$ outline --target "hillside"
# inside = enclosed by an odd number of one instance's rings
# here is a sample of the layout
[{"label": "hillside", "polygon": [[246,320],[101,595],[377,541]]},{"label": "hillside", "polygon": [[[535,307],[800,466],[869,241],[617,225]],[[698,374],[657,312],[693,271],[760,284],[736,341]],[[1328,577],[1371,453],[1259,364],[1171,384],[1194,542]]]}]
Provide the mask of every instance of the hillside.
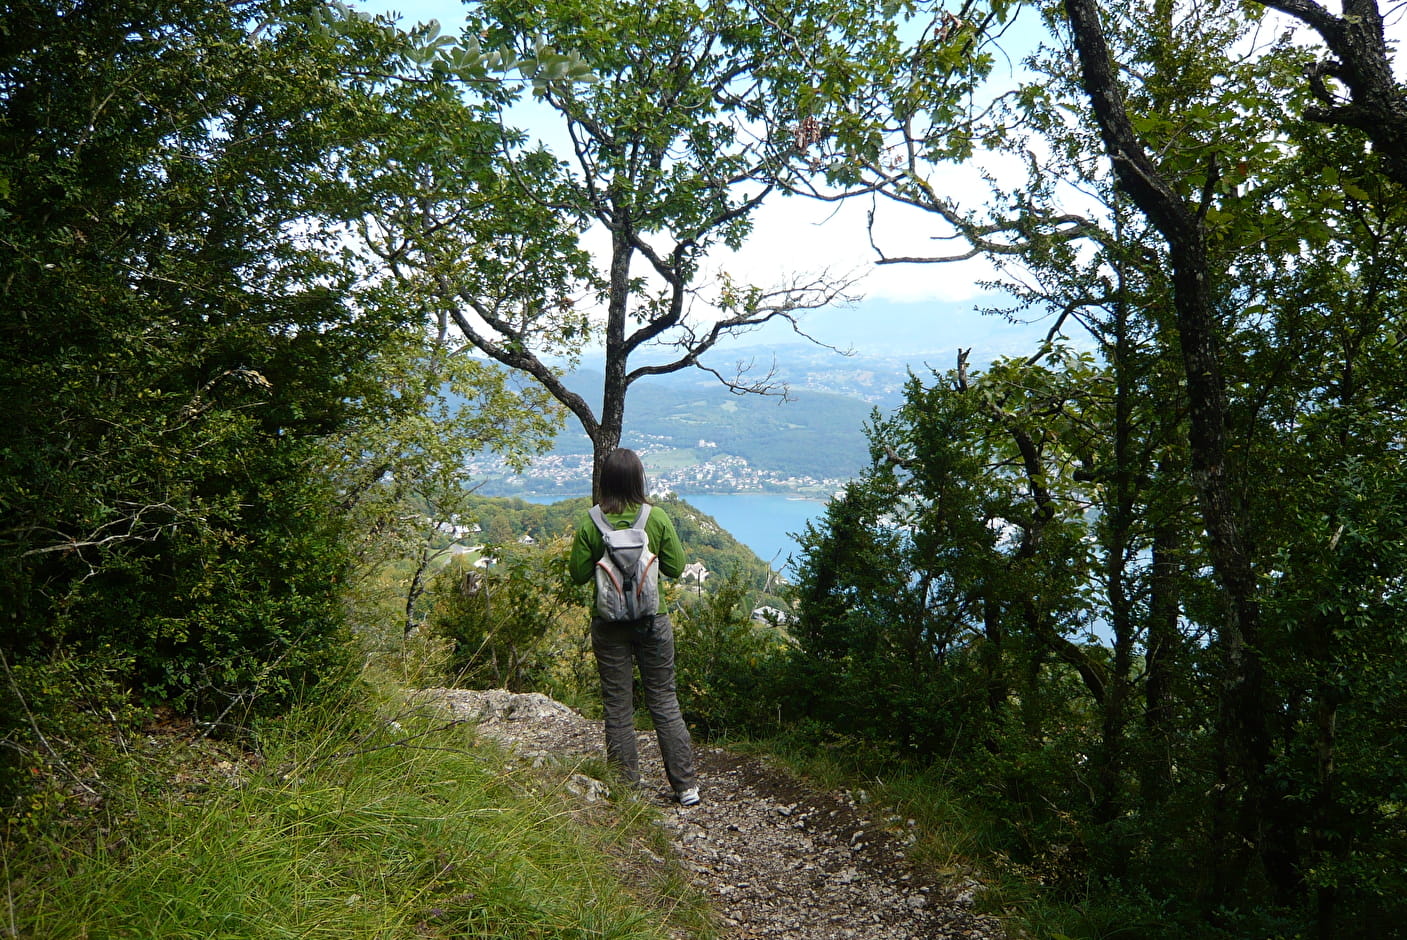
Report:
[{"label": "hillside", "polygon": [[[822,347],[794,345],[767,349],[747,349],[731,352],[730,361],[756,362],[762,370],[775,360],[778,378],[788,384],[787,397],[734,394],[710,375],[694,370],[655,378],[634,388],[628,400],[623,444],[642,453],[652,478],[661,488],[697,492],[736,492],[754,489],[827,495],[859,472],[869,459],[864,429],[875,409],[886,410],[898,402],[909,366],[898,358],[845,357]],[[575,422],[568,421],[551,452],[521,476],[512,474],[493,456],[474,460],[468,468],[484,495],[569,495],[580,492],[582,481],[589,478],[590,442]],[[594,405],[599,402],[603,378],[601,372],[584,368],[569,375],[567,385]]]},{"label": "hillside", "polygon": [[[701,562],[710,572],[724,574],[736,571],[753,588],[762,588],[768,581],[768,566],[751,549],[739,542],[712,517],[681,499],[656,500],[669,514],[690,561]],[[470,507],[481,528],[484,541],[498,543],[515,542],[527,536],[539,541],[570,535],[577,515],[589,507],[589,498],[579,497],[550,504],[529,502],[521,499],[484,497],[471,499]]]}]

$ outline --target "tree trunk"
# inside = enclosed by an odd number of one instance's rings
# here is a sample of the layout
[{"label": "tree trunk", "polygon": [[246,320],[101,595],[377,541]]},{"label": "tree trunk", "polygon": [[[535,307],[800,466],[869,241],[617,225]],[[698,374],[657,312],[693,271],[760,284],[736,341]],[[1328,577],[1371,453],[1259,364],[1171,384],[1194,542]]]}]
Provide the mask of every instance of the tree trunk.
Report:
[{"label": "tree trunk", "polygon": [[416,609],[419,600],[425,589],[424,577],[430,563],[429,550],[423,547],[417,553],[416,565],[406,592],[404,608],[403,637],[409,638],[417,626]]},{"label": "tree trunk", "polygon": [[591,437],[593,446],[593,466],[592,489],[593,502],[599,502],[601,471],[605,458],[620,445],[623,427],[627,382],[628,347],[626,335],[627,317],[630,299],[630,272],[633,250],[627,235],[628,217],[624,209],[616,209],[617,220],[612,233],[612,251],[609,276],[602,408],[599,423]]},{"label": "tree trunk", "polygon": [[[1334,59],[1316,64],[1309,72],[1310,88],[1323,105],[1307,109],[1305,117],[1322,123],[1355,128],[1365,133],[1383,159],[1386,172],[1399,184],[1407,187],[1407,96],[1394,78],[1383,29],[1383,19],[1376,0],[1342,0],[1343,17],[1336,17],[1313,0],[1259,0],[1263,5],[1285,12],[1312,27],[1324,40]],[[1341,82],[1348,88],[1350,101],[1345,105],[1325,80],[1326,76]]]},{"label": "tree trunk", "polygon": [[[1004,663],[1004,636],[1001,605],[990,594],[982,599],[985,642],[982,651],[989,729],[993,729],[1005,712],[1010,695]],[[986,736],[986,744],[989,750],[996,750],[995,730],[990,730]]]},{"label": "tree trunk", "polygon": [[1283,800],[1266,787],[1264,777],[1271,757],[1264,669],[1257,650],[1260,621],[1253,572],[1231,496],[1226,459],[1227,394],[1220,361],[1220,336],[1215,317],[1206,235],[1202,221],[1172,188],[1141,144],[1127,115],[1094,0],[1065,0],[1065,9],[1083,71],[1083,82],[1120,185],[1169,243],[1177,333],[1188,395],[1192,470],[1200,501],[1212,565],[1226,598],[1226,618],[1219,642],[1222,659],[1222,692],[1217,722],[1227,785],[1219,790],[1220,816],[1231,824],[1214,850],[1220,862],[1215,891],[1226,900],[1244,883],[1247,853],[1256,853],[1280,899],[1293,895],[1299,883],[1292,830]]},{"label": "tree trunk", "polygon": [[[1150,811],[1164,807],[1172,789],[1173,759],[1171,751],[1174,713],[1174,670],[1177,665],[1180,636],[1178,628],[1181,562],[1180,557],[1181,534],[1175,513],[1163,509],[1153,524],[1150,596],[1147,630],[1144,726],[1150,749],[1145,760],[1141,787],[1144,804]],[[1160,469],[1159,478],[1166,477],[1166,467]]]},{"label": "tree trunk", "polygon": [[[1113,636],[1113,666],[1108,678],[1102,729],[1101,756],[1097,770],[1095,820],[1098,824],[1109,824],[1123,814],[1122,786],[1125,774],[1127,709],[1130,697],[1135,625],[1127,584],[1127,567],[1134,515],[1138,473],[1132,450],[1132,357],[1128,336],[1126,303],[1121,299],[1116,308],[1114,364],[1115,368],[1113,491],[1112,506],[1106,507],[1107,527],[1105,541],[1109,623]],[[1123,858],[1111,860],[1120,870],[1124,867]]]},{"label": "tree trunk", "polygon": [[[1318,615],[1310,624],[1312,647],[1310,654],[1319,667],[1319,678],[1314,703],[1317,790],[1313,806],[1313,849],[1316,857],[1341,863],[1348,858],[1352,847],[1351,822],[1339,800],[1335,755],[1337,747],[1337,716],[1342,693],[1333,675],[1323,673],[1332,660],[1333,626],[1326,615]],[[1336,884],[1325,884],[1318,888],[1316,897],[1318,934],[1321,940],[1330,940],[1338,935],[1338,911],[1340,892]]]},{"label": "tree trunk", "polygon": [[[608,426],[604,421],[592,437],[593,453],[592,484],[592,503],[599,503],[601,495],[600,489],[602,469],[606,458],[611,452],[619,447],[622,431],[622,424],[619,419],[613,424]],[[622,394],[622,414],[623,412],[623,392]]]}]

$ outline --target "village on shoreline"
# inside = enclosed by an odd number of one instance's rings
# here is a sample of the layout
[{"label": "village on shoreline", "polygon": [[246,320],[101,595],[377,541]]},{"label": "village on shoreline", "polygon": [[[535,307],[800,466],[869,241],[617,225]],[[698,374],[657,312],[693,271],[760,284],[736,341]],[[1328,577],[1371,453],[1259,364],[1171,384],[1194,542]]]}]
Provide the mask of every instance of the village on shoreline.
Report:
[{"label": "village on shoreline", "polygon": [[[819,478],[802,474],[766,470],[750,466],[744,458],[728,454],[722,454],[682,466],[663,465],[651,459],[651,452],[642,452],[652,491],[659,493],[678,492],[727,495],[755,493],[813,499],[828,499],[845,486],[847,479]],[[591,477],[591,456],[587,454],[550,454],[538,458],[520,473],[513,473],[497,458],[487,457],[470,460],[465,469],[477,484],[476,491],[485,496],[518,497],[534,499],[561,498],[586,495]]]}]

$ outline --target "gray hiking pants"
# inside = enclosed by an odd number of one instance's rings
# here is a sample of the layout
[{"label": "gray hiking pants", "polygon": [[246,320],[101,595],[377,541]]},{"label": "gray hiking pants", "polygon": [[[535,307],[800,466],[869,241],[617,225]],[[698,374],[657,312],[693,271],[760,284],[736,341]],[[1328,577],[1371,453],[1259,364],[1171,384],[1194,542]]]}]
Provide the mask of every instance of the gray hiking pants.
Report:
[{"label": "gray hiking pants", "polygon": [[677,701],[675,671],[675,647],[672,623],[667,614],[659,614],[643,628],[631,623],[612,623],[593,618],[591,629],[593,648],[601,681],[604,712],[607,759],[621,769],[630,783],[640,783],[639,762],[633,718],[633,668],[638,662],[646,705],[652,717],[669,782],[676,793],[697,786],[691,740]]}]

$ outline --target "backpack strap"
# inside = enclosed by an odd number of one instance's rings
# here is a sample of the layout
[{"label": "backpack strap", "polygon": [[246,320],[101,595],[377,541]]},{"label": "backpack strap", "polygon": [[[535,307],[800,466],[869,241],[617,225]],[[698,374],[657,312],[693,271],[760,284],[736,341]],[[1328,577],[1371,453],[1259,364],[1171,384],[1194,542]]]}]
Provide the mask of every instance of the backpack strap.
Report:
[{"label": "backpack strap", "polygon": [[599,505],[593,505],[589,511],[589,516],[603,536],[607,535],[615,529],[606,519]]},{"label": "backpack strap", "polygon": [[[589,516],[603,536],[616,530],[606,518],[599,505],[593,505],[589,511]],[[644,530],[652,509],[651,503],[642,503],[638,515],[630,528]]]}]

